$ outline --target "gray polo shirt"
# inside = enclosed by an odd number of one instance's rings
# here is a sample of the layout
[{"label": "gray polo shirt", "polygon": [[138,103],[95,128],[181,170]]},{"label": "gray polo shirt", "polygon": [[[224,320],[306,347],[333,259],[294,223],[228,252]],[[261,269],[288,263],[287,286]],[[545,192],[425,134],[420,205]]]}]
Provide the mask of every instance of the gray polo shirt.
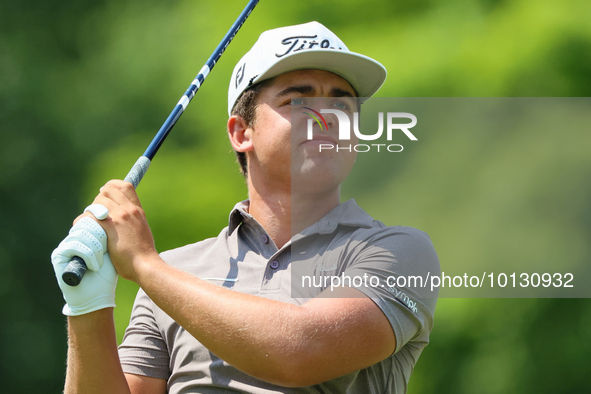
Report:
[{"label": "gray polo shirt", "polygon": [[396,350],[390,357],[365,369],[313,386],[297,388],[285,388],[261,381],[238,370],[211,353],[150,300],[140,288],[119,354],[124,372],[168,380],[168,393],[404,393],[417,359],[427,344],[432,327],[437,294],[431,294],[425,288],[407,283],[408,276],[439,275],[439,263],[431,241],[424,232],[408,227],[389,227],[373,219],[351,199],[335,208],[317,223],[296,235],[279,250],[264,229],[248,212],[248,201],[238,203],[230,214],[229,225],[216,237],[162,253],[162,258],[169,264],[213,283],[247,294],[298,305],[337,284],[335,278],[342,279],[344,284],[358,289],[375,302],[389,320],[396,337]]}]

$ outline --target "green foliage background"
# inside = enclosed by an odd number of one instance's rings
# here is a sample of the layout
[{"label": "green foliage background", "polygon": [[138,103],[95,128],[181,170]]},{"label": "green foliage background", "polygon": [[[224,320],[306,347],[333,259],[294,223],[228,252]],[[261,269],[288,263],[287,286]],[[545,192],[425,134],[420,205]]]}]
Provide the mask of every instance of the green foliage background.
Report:
[{"label": "green foliage background", "polygon": [[[0,292],[0,379],[3,393],[61,392],[65,367],[65,319],[60,313],[63,302],[48,256],[68,231],[72,221],[109,178],[123,178],[247,1],[243,0],[197,1],[103,0],[67,2],[51,0],[0,1]],[[247,195],[225,135],[227,85],[233,66],[263,30],[313,20],[323,22],[346,42],[349,48],[375,58],[386,66],[390,76],[378,96],[591,96],[591,3],[587,0],[449,0],[444,2],[431,0],[337,0],[287,2],[262,0],[178,123],[138,190],[160,251],[216,235],[227,223],[227,216],[234,203]],[[489,259],[493,250],[505,259],[529,258],[521,249],[511,249],[500,224],[510,233],[530,235],[532,254],[589,262],[591,231],[591,144],[589,129],[565,131],[558,127],[553,135],[485,137],[466,129],[423,150],[396,168],[393,183],[379,193],[369,190],[358,197],[363,206],[372,206],[385,196],[405,204],[387,223],[415,226],[431,234],[443,265],[452,260]],[[586,299],[440,299],[432,338],[411,379],[408,393],[583,393],[591,388],[588,357],[591,350],[591,303]],[[137,286],[120,280],[116,312],[118,336],[123,334]]]}]

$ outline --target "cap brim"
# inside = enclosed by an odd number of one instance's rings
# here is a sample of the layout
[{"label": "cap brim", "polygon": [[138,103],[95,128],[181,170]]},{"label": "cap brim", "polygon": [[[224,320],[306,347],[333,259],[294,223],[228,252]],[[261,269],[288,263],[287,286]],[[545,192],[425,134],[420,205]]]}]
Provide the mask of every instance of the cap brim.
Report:
[{"label": "cap brim", "polygon": [[385,81],[387,74],[385,67],[380,63],[366,56],[352,52],[329,49],[324,50],[306,50],[289,54],[277,62],[271,67],[256,77],[253,81],[254,84],[274,77],[287,72],[304,69],[319,69],[329,71],[341,76],[349,82],[356,91],[359,97],[370,97],[378,91]]}]

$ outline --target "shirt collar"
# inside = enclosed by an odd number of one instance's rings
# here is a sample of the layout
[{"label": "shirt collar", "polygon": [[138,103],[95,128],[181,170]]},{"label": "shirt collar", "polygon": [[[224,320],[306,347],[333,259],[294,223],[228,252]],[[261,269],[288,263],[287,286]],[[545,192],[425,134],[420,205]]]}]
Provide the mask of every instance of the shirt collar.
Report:
[{"label": "shirt collar", "polygon": [[248,213],[249,207],[249,200],[246,200],[239,202],[235,205],[230,214],[229,219],[229,234],[231,234],[241,223],[249,220],[254,218]]},{"label": "shirt collar", "polygon": [[316,223],[306,229],[301,233],[304,235],[308,235],[316,233],[323,234],[328,234],[334,232],[339,225],[342,226],[358,227],[371,228],[375,220],[361,208],[359,207],[354,199],[350,199],[340,204],[328,213]]},{"label": "shirt collar", "polygon": [[[308,235],[316,233],[323,234],[328,234],[334,232],[339,225],[345,226],[371,228],[375,220],[360,207],[353,198],[340,204],[328,213],[316,223],[302,232],[303,235]],[[247,222],[255,219],[248,213],[249,207],[249,200],[245,200],[236,204],[230,214],[229,219],[229,231],[230,235],[242,222]]]}]

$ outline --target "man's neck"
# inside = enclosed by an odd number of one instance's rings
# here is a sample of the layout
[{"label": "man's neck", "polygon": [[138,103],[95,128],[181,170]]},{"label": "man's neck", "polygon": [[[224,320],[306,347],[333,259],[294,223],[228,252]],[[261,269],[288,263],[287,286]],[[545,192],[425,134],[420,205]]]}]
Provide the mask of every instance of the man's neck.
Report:
[{"label": "man's neck", "polygon": [[340,203],[339,194],[339,189],[327,191],[315,194],[297,193],[292,193],[290,188],[274,188],[262,182],[252,181],[249,176],[248,182],[250,206],[249,212],[263,227],[279,248],[286,244],[292,236],[302,231],[319,220]]}]

